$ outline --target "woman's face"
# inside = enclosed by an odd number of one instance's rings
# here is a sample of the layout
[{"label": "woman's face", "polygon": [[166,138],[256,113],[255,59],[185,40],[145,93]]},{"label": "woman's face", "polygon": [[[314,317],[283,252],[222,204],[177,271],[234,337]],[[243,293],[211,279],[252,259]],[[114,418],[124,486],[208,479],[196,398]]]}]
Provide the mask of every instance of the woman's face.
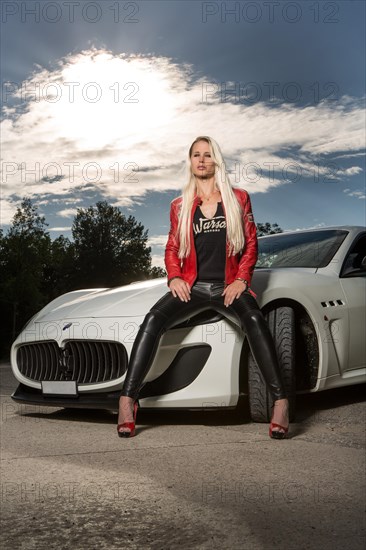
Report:
[{"label": "woman's face", "polygon": [[191,156],[191,167],[192,173],[196,176],[204,179],[209,178],[213,176],[215,172],[215,164],[211,156],[209,144],[205,141],[199,141],[194,144],[192,149]]}]

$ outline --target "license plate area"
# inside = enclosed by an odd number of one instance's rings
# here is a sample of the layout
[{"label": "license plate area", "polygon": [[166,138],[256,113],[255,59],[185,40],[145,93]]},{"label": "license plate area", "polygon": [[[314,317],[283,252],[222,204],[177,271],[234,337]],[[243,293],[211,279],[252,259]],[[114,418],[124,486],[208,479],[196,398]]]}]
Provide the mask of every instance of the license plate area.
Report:
[{"label": "license plate area", "polygon": [[42,394],[47,397],[48,396],[78,397],[78,390],[76,381],[42,381],[41,384],[42,390]]}]

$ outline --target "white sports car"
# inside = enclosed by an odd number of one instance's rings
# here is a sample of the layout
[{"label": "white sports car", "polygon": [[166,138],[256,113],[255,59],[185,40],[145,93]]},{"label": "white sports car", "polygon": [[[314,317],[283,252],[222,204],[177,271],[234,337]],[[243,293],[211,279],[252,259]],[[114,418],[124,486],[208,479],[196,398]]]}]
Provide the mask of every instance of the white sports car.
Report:
[{"label": "white sports car", "polygon": [[[366,382],[366,229],[361,227],[342,226],[277,234],[259,238],[259,257],[252,283],[252,288],[268,321],[275,340],[283,376],[291,401],[291,416],[293,420],[295,395],[299,392],[312,392]],[[139,326],[148,310],[168,290],[165,278],[138,282],[117,288],[80,290],[60,296],[45,307],[28,322],[12,346],[11,357],[12,370],[20,384],[12,396],[16,402],[66,407],[117,409],[119,395],[124,379],[133,342]],[[271,401],[263,380],[251,355],[245,335],[234,325],[215,312],[208,310],[172,328],[163,335],[158,352],[140,395],[140,403],[142,408],[192,408],[236,407],[241,396],[249,395],[250,415],[254,421],[269,421]]]}]

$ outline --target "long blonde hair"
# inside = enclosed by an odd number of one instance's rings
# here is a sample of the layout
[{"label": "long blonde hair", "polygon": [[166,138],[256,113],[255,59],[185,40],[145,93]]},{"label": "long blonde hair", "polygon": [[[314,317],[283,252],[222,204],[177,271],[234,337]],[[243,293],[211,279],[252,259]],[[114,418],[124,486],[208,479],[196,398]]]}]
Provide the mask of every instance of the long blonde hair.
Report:
[{"label": "long blonde hair", "polygon": [[221,151],[218,144],[214,139],[207,136],[198,136],[190,146],[187,161],[187,182],[183,188],[182,193],[182,202],[179,217],[178,229],[180,245],[178,256],[181,258],[187,257],[190,252],[190,227],[191,221],[190,216],[195,195],[197,191],[196,179],[191,170],[191,157],[193,146],[200,141],[204,141],[208,143],[210,149],[211,157],[215,164],[215,183],[221,194],[226,214],[227,236],[227,241],[229,244],[229,255],[234,255],[240,252],[244,247],[244,237],[241,207],[235,195],[227,174],[225,165]]}]

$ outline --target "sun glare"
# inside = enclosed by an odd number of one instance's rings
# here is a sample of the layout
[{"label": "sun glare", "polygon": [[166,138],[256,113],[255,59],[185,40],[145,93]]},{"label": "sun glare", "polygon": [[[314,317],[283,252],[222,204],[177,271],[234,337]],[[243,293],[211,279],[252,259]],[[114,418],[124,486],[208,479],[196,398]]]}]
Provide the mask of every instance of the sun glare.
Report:
[{"label": "sun glare", "polygon": [[40,88],[47,91],[48,95],[42,98],[45,108],[44,117],[50,116],[49,123],[57,128],[57,134],[64,139],[74,141],[79,150],[92,149],[111,146],[126,146],[135,142],[137,136],[158,129],[168,123],[174,115],[174,105],[172,85],[165,71],[167,67],[159,66],[148,59],[115,57],[107,53],[97,55],[79,55],[75,61],[61,68],[53,87],[39,81]]}]

